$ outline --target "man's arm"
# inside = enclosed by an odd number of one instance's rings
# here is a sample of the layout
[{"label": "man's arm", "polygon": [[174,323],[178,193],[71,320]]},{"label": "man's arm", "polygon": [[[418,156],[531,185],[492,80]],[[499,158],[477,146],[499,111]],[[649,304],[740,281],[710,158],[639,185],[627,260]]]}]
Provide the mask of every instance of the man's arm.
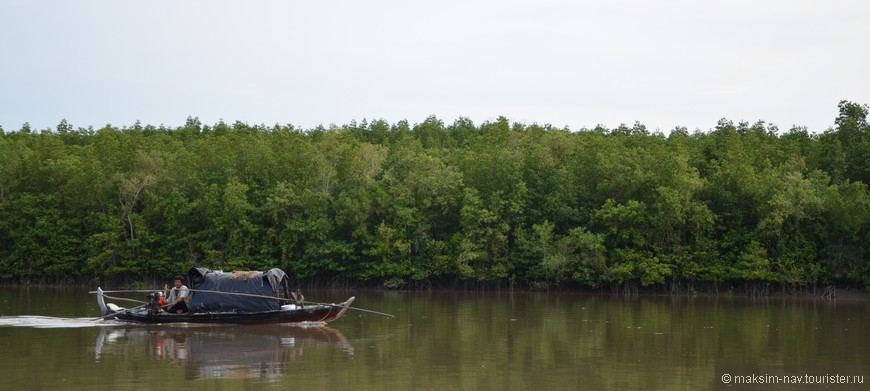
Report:
[{"label": "man's arm", "polygon": [[186,301],[189,295],[189,290],[190,289],[185,286],[181,286],[183,288],[179,289],[178,298],[178,302]]}]

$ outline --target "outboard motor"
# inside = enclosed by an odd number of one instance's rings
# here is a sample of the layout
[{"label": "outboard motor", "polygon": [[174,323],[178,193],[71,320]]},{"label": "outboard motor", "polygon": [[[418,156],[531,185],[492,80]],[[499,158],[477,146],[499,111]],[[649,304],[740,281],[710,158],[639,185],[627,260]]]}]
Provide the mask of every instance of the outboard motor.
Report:
[{"label": "outboard motor", "polygon": [[148,293],[148,304],[147,306],[151,314],[156,314],[160,313],[161,308],[165,303],[165,298],[163,292],[159,292]]}]

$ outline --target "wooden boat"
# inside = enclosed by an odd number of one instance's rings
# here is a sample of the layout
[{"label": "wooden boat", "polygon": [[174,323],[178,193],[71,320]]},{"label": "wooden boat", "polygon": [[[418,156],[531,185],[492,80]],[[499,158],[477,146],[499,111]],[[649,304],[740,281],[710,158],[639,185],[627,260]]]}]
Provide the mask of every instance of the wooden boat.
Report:
[{"label": "wooden boat", "polygon": [[190,294],[187,303],[190,311],[186,313],[169,313],[162,310],[155,300],[158,295],[154,292],[148,295],[149,303],[128,309],[105,301],[105,292],[101,288],[97,288],[97,302],[101,310],[102,318],[141,323],[199,323],[222,324],[260,324],[314,322],[329,322],[340,318],[350,307],[355,298],[351,297],[342,303],[334,304],[305,302],[298,292],[290,292],[286,274],[279,269],[272,269],[266,272],[250,271],[228,273],[201,268],[193,268],[188,273]]}]

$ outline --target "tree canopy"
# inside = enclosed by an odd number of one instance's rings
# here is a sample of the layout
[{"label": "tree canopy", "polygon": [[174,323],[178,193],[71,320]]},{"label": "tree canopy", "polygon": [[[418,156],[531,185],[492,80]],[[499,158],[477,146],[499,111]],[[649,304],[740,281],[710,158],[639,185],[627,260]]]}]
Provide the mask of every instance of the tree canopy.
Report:
[{"label": "tree canopy", "polygon": [[0,134],[0,279],[13,282],[71,282],[107,279],[160,278],[196,265],[224,269],[265,269],[278,266],[300,279],[340,280],[392,287],[468,284],[514,284],[527,287],[616,288],[660,287],[677,290],[755,284],[803,288],[834,284],[864,286],[870,284],[870,130],[867,105],[842,101],[834,127],[817,134],[798,127],[783,132],[762,122],[735,124],[724,119],[708,132],[675,129],[666,136],[639,125],[572,131],[547,125],[513,123],[504,117],[477,125],[463,117],[448,125],[433,116],[418,124],[379,120],[302,130],[289,125],[203,124],[194,117],[178,128],[137,124],[131,127],[75,128],[64,120],[54,129],[35,131],[28,126]]}]

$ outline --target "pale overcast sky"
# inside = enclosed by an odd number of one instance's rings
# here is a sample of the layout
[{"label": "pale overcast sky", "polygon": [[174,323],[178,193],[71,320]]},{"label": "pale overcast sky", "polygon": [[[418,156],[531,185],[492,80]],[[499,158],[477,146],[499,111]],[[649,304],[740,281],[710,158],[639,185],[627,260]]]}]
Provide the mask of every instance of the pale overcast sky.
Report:
[{"label": "pale overcast sky", "polygon": [[516,122],[546,124],[578,130],[601,124],[609,128],[638,121],[666,133],[678,126],[709,131],[721,118],[754,123],[760,119],[786,130],[795,125],[820,133],[833,125],[840,99],[870,105],[870,0],[590,1],[452,1],[256,1],[93,1],[0,0],[0,126],[7,131],[19,130],[26,121],[35,129],[53,128],[64,118],[75,127],[130,126],[136,122],[177,127],[192,115],[207,124],[239,121],[255,124],[292,124],[304,128],[372,119],[418,123],[433,114],[448,124],[463,116],[478,124],[502,116]]}]

